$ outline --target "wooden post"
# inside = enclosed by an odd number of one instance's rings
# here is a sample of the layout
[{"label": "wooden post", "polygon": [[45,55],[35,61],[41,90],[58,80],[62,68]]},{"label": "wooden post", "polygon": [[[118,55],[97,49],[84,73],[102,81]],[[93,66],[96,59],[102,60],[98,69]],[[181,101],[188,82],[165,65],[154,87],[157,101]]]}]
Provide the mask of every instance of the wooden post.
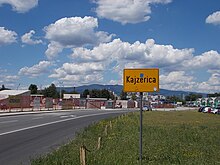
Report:
[{"label": "wooden post", "polygon": [[98,140],[97,149],[98,151],[101,147],[101,137],[98,137]]},{"label": "wooden post", "polygon": [[110,121],[109,125],[111,130],[112,130],[112,122]]},{"label": "wooden post", "polygon": [[86,150],[85,146],[81,146],[80,149],[80,165],[86,165]]},{"label": "wooden post", "polygon": [[108,125],[105,126],[104,134],[107,135],[108,133]]}]

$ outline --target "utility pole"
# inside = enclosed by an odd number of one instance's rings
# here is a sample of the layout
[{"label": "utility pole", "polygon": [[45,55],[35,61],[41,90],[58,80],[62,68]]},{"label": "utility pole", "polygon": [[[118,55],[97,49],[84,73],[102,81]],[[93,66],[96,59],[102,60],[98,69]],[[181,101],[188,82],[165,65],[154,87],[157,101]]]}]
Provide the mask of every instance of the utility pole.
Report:
[{"label": "utility pole", "polygon": [[17,87],[17,91],[18,90],[20,86],[20,82]]},{"label": "utility pole", "polygon": [[62,90],[63,82],[60,81],[59,83],[60,85],[60,102],[62,98]]}]

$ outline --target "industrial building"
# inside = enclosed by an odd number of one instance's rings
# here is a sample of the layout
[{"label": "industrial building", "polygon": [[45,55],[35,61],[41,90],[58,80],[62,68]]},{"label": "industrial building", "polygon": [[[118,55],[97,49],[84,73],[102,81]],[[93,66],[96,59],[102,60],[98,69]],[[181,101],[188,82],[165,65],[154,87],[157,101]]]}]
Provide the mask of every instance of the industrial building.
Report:
[{"label": "industrial building", "polygon": [[30,106],[30,91],[28,90],[3,90],[1,91],[0,92],[0,108],[3,109],[20,108],[29,108]]}]

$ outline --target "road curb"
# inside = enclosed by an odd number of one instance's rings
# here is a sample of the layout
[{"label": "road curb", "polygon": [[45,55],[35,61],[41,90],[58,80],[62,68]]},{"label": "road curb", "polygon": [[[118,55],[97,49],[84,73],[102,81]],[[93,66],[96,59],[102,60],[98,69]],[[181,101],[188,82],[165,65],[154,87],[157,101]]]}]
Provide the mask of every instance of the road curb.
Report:
[{"label": "road curb", "polygon": [[35,114],[46,113],[57,112],[55,111],[29,111],[25,112],[4,112],[0,113],[0,117],[14,116],[21,115]]},{"label": "road curb", "polygon": [[[66,112],[79,110],[84,111],[96,110],[94,109],[74,109],[66,110],[62,110],[58,109],[60,110],[43,110],[39,111],[41,110],[37,111],[25,111],[9,112],[0,112],[0,118],[3,117],[13,116],[22,115],[35,114],[46,113],[61,112]],[[123,109],[114,109],[115,111],[120,110],[125,110]],[[108,109],[104,109],[106,110],[101,110],[104,111],[108,111]]]}]

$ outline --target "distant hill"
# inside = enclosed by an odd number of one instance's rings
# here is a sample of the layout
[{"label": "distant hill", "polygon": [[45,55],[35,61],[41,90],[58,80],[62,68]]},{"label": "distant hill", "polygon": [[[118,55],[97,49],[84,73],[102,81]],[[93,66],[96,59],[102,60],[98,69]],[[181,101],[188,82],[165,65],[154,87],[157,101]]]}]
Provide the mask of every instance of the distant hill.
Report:
[{"label": "distant hill", "polygon": [[[90,90],[95,89],[101,90],[102,89],[107,89],[114,92],[115,94],[120,95],[121,91],[122,91],[123,87],[122,85],[104,85],[96,84],[92,84],[90,85],[85,85],[77,87],[75,87],[75,91],[79,93],[84,93],[82,92],[86,89]],[[196,93],[196,92],[179,91],[176,91],[164,89],[160,89],[160,92],[156,92],[155,94],[160,94],[166,96],[180,96],[178,97],[189,95],[189,93]],[[67,91],[65,92],[70,92],[74,91],[74,87],[64,87],[61,89]],[[198,94],[202,94],[204,96],[208,95],[204,93],[197,93]],[[59,91],[59,89],[61,88],[57,87],[57,91]]]}]

